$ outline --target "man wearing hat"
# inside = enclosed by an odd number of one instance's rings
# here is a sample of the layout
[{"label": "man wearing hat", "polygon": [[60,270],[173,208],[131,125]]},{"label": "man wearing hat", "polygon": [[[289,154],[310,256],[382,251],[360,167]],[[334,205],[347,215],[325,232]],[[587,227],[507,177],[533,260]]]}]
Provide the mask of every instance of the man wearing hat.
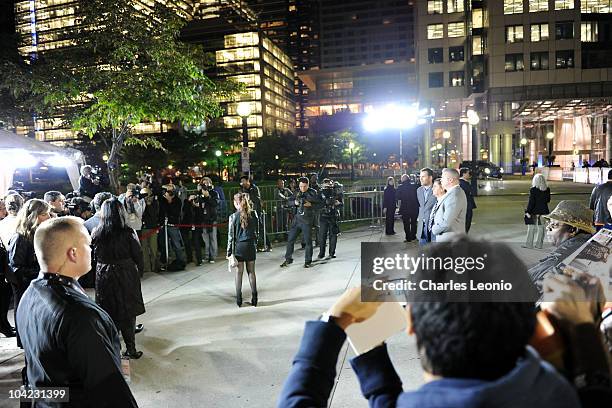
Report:
[{"label": "man wearing hat", "polygon": [[595,229],[592,224],[593,212],[579,201],[569,200],[564,200],[559,203],[551,213],[542,217],[549,220],[547,227],[547,236],[553,245],[553,251],[540,261],[528,271],[532,279],[541,291],[541,283],[544,278],[551,273],[558,273],[556,266],[583,245],[595,233]]}]

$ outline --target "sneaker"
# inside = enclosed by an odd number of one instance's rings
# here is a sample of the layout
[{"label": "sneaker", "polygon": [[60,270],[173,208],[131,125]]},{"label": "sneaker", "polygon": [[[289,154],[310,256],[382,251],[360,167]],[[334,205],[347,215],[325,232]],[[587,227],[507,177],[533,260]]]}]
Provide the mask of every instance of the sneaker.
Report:
[{"label": "sneaker", "polygon": [[323,255],[319,254],[317,257],[318,260],[324,259],[325,257],[325,255]]},{"label": "sneaker", "polygon": [[304,267],[305,268],[311,268],[313,266],[312,263],[313,262],[305,262]]},{"label": "sneaker", "polygon": [[293,263],[293,260],[285,260],[280,266],[281,268],[286,267],[292,263]]},{"label": "sneaker", "polygon": [[336,258],[336,255],[335,254],[333,255],[330,254],[326,259],[331,259]]},{"label": "sneaker", "polygon": [[215,260],[211,259],[207,262],[210,264],[214,264],[215,262]]}]

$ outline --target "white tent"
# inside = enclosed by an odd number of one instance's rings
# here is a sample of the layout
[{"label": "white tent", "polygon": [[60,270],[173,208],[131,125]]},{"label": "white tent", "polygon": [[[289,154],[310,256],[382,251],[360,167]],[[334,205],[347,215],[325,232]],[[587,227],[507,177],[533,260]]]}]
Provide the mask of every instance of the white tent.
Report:
[{"label": "white tent", "polygon": [[0,129],[0,194],[4,194],[13,182],[13,176],[16,169],[35,166],[39,160],[51,165],[65,167],[73,189],[78,190],[79,168],[79,164],[83,164],[83,156],[81,152],[75,149],[58,147],[49,143],[38,141],[34,139],[18,135],[12,132]]}]

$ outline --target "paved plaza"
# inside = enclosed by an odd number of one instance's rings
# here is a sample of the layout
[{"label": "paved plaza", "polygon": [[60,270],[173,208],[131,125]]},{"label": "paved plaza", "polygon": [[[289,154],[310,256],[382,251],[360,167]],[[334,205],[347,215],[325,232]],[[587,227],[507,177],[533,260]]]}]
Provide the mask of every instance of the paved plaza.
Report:
[{"label": "paved plaza", "polygon": [[[190,268],[183,272],[145,275],[142,284],[147,312],[137,320],[145,325],[145,330],[137,336],[137,345],[144,353],[142,359],[131,362],[132,376],[131,386],[140,407],[273,407],[297,349],[305,321],[314,318],[327,309],[344,289],[358,284],[360,273],[360,242],[403,241],[401,222],[397,221],[395,236],[385,237],[381,228],[364,227],[343,233],[339,239],[336,259],[317,263],[310,270],[302,267],[303,251],[296,251],[294,264],[287,268],[279,269],[285,247],[277,243],[272,253],[259,254],[256,265],[259,291],[259,304],[256,308],[249,306],[250,292],[246,278],[243,287],[245,303],[240,309],[235,305],[233,277],[229,273],[225,262]],[[520,242],[524,239],[523,211],[526,204],[529,180],[505,181],[502,190],[495,186],[478,198],[471,235],[499,241]],[[406,389],[414,389],[422,383],[421,370],[416,351],[414,339],[402,333],[389,340],[390,353]],[[368,406],[360,393],[358,384],[348,361],[353,354],[345,343],[338,361],[339,376],[330,401],[330,406],[336,408]],[[16,340],[2,338],[0,342],[0,407],[19,406],[7,400],[8,389],[18,387],[19,371],[23,364],[22,352],[14,346]],[[552,197],[551,210],[561,199],[587,200],[593,186],[551,182]],[[547,245],[544,250],[522,250],[521,255],[527,264],[533,264],[550,249]]]}]

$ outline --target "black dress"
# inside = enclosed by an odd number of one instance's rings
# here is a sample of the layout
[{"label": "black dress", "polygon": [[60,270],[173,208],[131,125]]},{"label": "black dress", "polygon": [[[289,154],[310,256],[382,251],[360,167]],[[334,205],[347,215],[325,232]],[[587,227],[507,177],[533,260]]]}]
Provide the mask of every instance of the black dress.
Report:
[{"label": "black dress", "polygon": [[243,228],[240,222],[240,213],[236,212],[230,215],[228,234],[228,243],[227,256],[234,255],[239,262],[247,262],[256,260],[256,253],[259,221],[258,220],[257,213],[252,211],[248,223],[247,228]]}]

